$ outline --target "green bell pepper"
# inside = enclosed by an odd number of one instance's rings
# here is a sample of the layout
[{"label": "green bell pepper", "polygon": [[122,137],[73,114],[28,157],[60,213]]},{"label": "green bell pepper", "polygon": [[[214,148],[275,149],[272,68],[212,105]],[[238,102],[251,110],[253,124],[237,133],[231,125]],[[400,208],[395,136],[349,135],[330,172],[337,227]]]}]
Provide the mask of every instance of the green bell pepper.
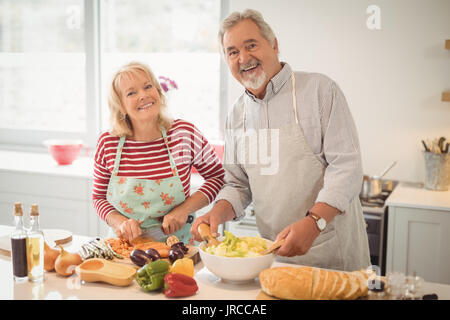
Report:
[{"label": "green bell pepper", "polygon": [[144,291],[148,292],[153,291],[160,289],[164,286],[164,276],[168,273],[169,269],[169,262],[162,260],[156,260],[145,265],[138,270],[137,275],[137,279],[136,279],[138,283]]}]

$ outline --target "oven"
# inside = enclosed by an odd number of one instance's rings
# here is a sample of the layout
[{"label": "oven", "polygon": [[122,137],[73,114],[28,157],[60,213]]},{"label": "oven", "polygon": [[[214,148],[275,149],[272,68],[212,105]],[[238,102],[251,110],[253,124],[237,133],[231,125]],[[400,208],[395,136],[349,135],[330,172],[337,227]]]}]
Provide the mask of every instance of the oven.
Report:
[{"label": "oven", "polygon": [[366,225],[366,229],[369,243],[370,261],[373,266],[378,266],[381,275],[385,274],[386,249],[387,221],[387,208],[376,208],[379,210],[375,210],[372,208],[368,208],[363,206],[363,213]]},{"label": "oven", "polygon": [[386,200],[398,184],[398,181],[388,180],[381,180],[382,191],[380,195],[372,198],[368,198],[360,197],[364,217],[366,224],[366,229],[368,237],[370,256],[371,264],[378,267],[380,274],[384,276],[386,271],[386,256],[387,234],[388,209],[385,205]]}]

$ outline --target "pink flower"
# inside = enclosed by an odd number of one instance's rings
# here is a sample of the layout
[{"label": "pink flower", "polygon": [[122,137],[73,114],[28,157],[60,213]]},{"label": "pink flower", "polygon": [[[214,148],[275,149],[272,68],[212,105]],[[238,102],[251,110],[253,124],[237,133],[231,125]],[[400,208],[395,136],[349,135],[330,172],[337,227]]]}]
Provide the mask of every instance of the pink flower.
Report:
[{"label": "pink flower", "polygon": [[167,92],[172,89],[178,89],[178,87],[175,81],[169,78],[163,76],[159,76],[161,88],[165,91],[163,92]]}]

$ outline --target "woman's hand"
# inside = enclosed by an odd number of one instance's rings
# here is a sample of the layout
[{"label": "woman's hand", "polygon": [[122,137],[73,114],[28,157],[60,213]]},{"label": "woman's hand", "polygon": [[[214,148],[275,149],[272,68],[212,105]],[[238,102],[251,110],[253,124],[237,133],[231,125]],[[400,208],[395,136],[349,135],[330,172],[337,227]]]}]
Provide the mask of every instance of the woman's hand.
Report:
[{"label": "woman's hand", "polygon": [[314,240],[318,237],[320,233],[316,225],[314,220],[308,217],[306,217],[288,226],[279,233],[276,238],[275,242],[285,238],[285,243],[278,249],[275,252],[277,255],[289,257],[297,256],[306,254],[311,247]]},{"label": "woman's hand", "polygon": [[176,207],[170,212],[164,216],[162,226],[163,231],[166,235],[173,234],[179,230],[186,224],[189,213],[179,207]]},{"label": "woman's hand", "polygon": [[108,215],[107,220],[108,224],[112,227],[117,236],[118,237],[127,241],[130,242],[137,237],[142,234],[142,230],[141,230],[140,226],[143,222],[132,219],[126,217],[117,212],[113,211]]}]

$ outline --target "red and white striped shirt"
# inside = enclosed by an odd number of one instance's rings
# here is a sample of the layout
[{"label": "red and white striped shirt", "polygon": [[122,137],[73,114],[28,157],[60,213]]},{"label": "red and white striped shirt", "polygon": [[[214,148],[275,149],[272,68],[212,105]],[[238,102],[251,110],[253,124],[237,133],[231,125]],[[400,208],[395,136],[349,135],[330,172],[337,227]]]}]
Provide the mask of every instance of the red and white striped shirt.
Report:
[{"label": "red and white striped shirt", "polygon": [[[168,143],[183,186],[186,199],[190,194],[190,182],[192,165],[205,180],[204,184],[198,190],[208,198],[209,202],[213,201],[224,184],[224,169],[219,159],[211,146],[199,130],[192,124],[187,121],[176,119],[167,134]],[[118,175],[136,178],[156,180],[168,178],[173,176],[170,165],[169,155],[163,137],[151,142],[140,142],[126,139],[123,148]],[[113,172],[119,138],[107,132],[99,136],[94,162],[93,197],[94,208],[101,219],[106,220],[106,216],[115,209],[106,199],[110,177]]]}]

